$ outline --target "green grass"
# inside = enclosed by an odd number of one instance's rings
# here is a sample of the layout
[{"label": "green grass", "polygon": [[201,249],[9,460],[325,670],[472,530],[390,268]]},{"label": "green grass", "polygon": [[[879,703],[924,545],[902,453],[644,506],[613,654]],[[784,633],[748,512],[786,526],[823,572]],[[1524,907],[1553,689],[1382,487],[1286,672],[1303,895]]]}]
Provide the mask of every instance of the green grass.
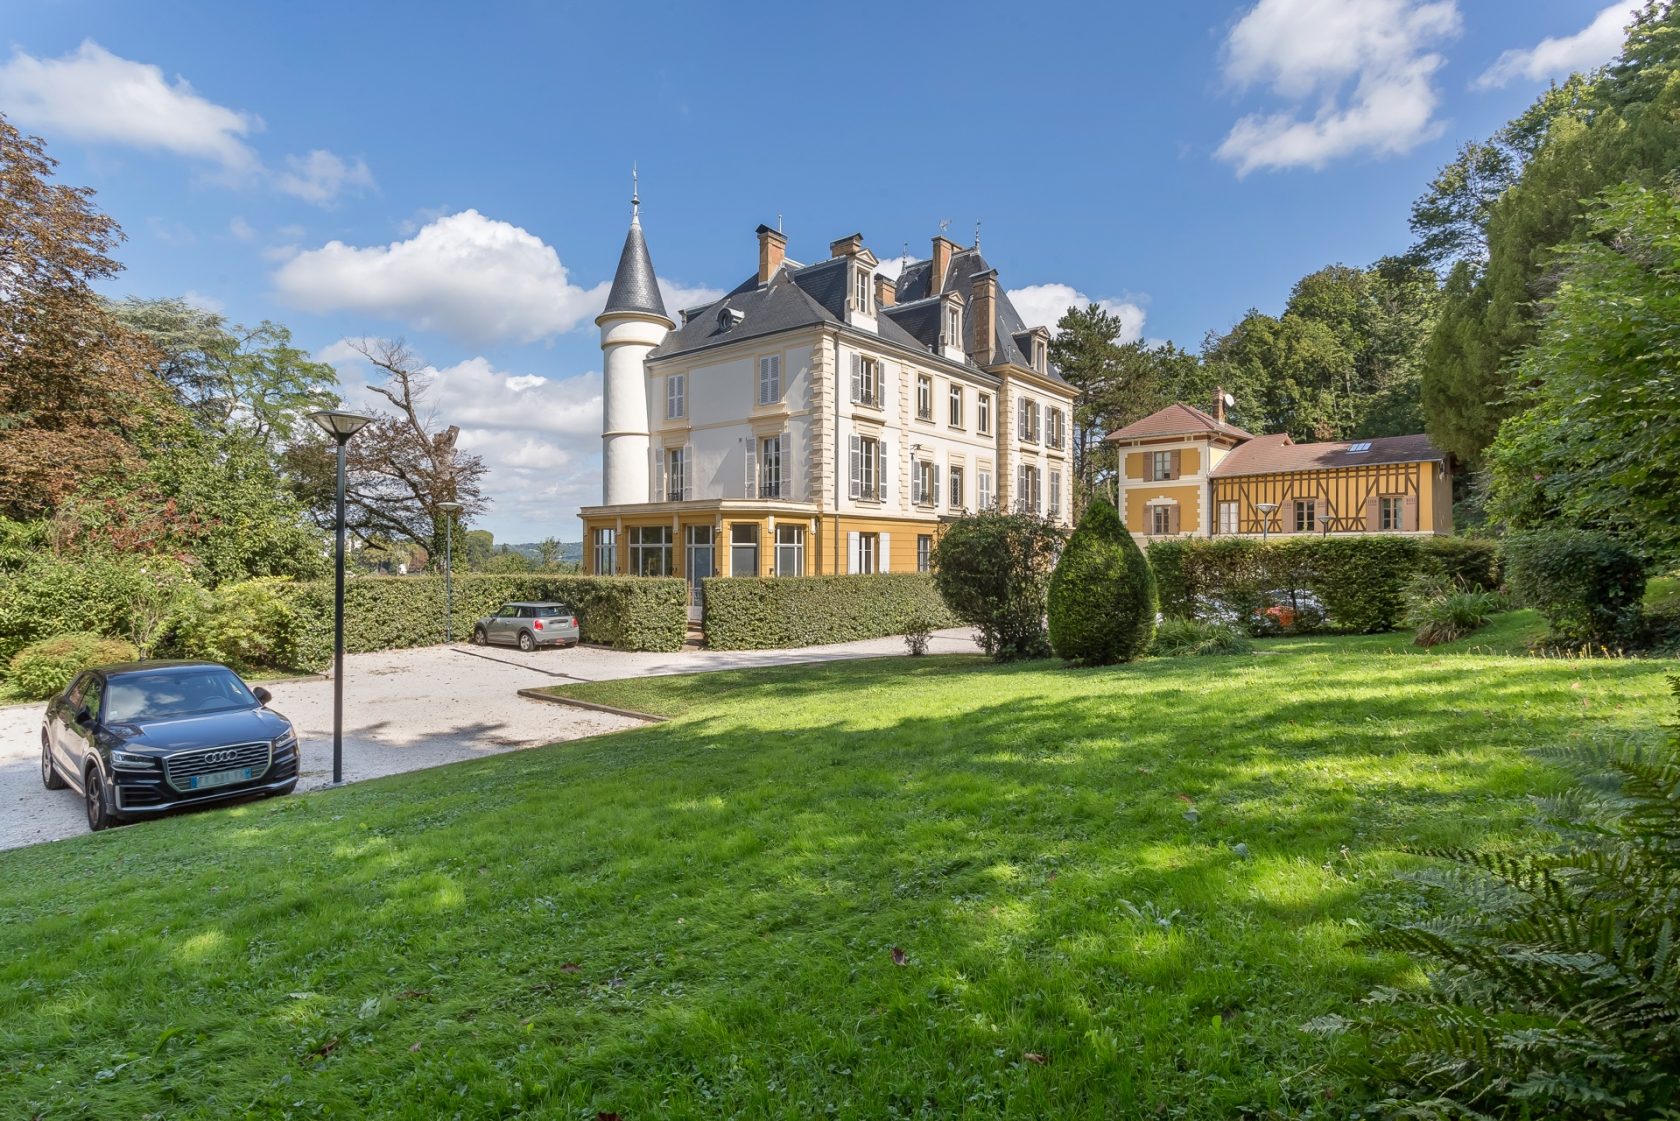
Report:
[{"label": "green grass", "polygon": [[61,1118],[544,1117],[1036,1118],[1346,1116],[1314,1068],[1327,1044],[1297,1028],[1384,983],[1416,983],[1408,963],[1350,948],[1360,931],[1415,907],[1415,888],[1395,879],[1399,844],[1514,846],[1527,835],[1528,795],[1557,790],[1562,779],[1521,750],[1535,744],[1655,736],[1674,662],[1552,660],[1410,651],[1403,636],[1268,643],[1249,657],[1159,659],[1106,671],[991,665],[970,657],[903,659],[595,684],[567,690],[592,700],[674,715],[671,723],[273,802],[190,816],[0,855],[0,1116]]}]

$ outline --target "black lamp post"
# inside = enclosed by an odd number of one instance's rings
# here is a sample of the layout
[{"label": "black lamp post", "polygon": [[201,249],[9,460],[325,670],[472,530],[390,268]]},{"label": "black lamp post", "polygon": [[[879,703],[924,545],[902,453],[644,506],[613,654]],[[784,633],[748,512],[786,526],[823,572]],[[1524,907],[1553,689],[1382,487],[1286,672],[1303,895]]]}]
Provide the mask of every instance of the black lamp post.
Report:
[{"label": "black lamp post", "polygon": [[334,708],[333,786],[342,784],[343,680],[344,629],[346,444],[351,437],[373,419],[367,416],[340,410],[327,410],[310,413],[308,417],[337,442],[335,583]]},{"label": "black lamp post", "polygon": [[451,501],[437,502],[437,509],[445,514],[446,522],[446,557],[445,564],[446,586],[446,643],[453,643],[452,620],[452,525],[455,517],[463,508],[462,503]]}]

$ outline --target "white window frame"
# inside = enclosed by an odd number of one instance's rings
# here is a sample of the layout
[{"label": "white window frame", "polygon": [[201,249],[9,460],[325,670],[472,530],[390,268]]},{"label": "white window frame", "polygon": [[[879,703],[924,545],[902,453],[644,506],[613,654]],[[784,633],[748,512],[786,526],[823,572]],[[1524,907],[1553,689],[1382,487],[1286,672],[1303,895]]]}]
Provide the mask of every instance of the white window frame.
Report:
[{"label": "white window frame", "polygon": [[1048,516],[1053,519],[1059,519],[1061,515],[1061,471],[1052,468],[1048,473],[1047,508]]},{"label": "white window frame", "polygon": [[667,376],[667,404],[666,419],[683,419],[687,418],[686,405],[686,374],[672,374]]},{"label": "white window frame", "polygon": [[965,478],[965,467],[961,465],[950,465],[947,470],[948,480],[948,505],[953,510],[963,509]]},{"label": "white window frame", "polygon": [[964,428],[965,410],[964,391],[961,385],[953,383],[949,386],[947,408],[947,423],[949,427],[959,429]]},{"label": "white window frame", "polygon": [[919,534],[917,537],[916,572],[925,573],[931,571],[931,558],[933,538],[932,534]]},{"label": "white window frame", "polygon": [[977,432],[982,435],[990,435],[992,431],[992,395],[988,393],[978,393],[977,398]]},{"label": "white window frame", "polygon": [[853,294],[853,302],[855,310],[866,315],[873,313],[872,287],[872,277],[869,270],[859,267],[854,269],[853,278],[854,289]]},{"label": "white window frame", "polygon": [[1379,509],[1378,530],[1386,532],[1395,532],[1404,531],[1405,523],[1405,497],[1401,495],[1383,495],[1378,497]]},{"label": "white window frame", "polygon": [[[945,316],[946,326],[946,335],[945,346],[953,348],[962,348],[961,309],[953,305],[947,307]],[[939,283],[938,277],[934,283]]]},{"label": "white window frame", "polygon": [[762,499],[778,499],[787,498],[783,459],[787,441],[786,432],[758,439],[757,490],[755,497]]},{"label": "white window frame", "polygon": [[776,526],[775,541],[774,574],[779,577],[792,577],[803,576],[805,572],[805,526],[785,523]]},{"label": "white window frame", "polygon": [[615,575],[617,564],[617,529],[604,527],[594,530],[594,575]]},{"label": "white window frame", "polygon": [[912,475],[912,504],[938,507],[939,502],[939,466],[931,460],[918,460],[913,464]]},{"label": "white window frame", "polygon": [[1019,464],[1017,472],[1017,494],[1015,498],[1016,511],[1038,515],[1041,511],[1042,491],[1039,469],[1036,464]]},{"label": "white window frame", "polygon": [[934,385],[932,376],[928,374],[916,374],[916,419],[932,422],[933,418]]},{"label": "white window frame", "polygon": [[[1295,499],[1293,507],[1292,524],[1296,533],[1309,533],[1317,531],[1317,504],[1316,499]],[[1306,524],[1303,529],[1303,512],[1307,515],[1305,519]]]},{"label": "white window frame", "polygon": [[665,501],[684,501],[692,497],[692,482],[689,477],[691,465],[690,447],[686,445],[680,447],[667,447],[664,452],[665,476],[663,492]]},{"label": "white window frame", "polygon": [[1171,534],[1171,507],[1165,503],[1159,503],[1149,506],[1150,524],[1150,536],[1167,536]]},{"label": "white window frame", "polygon": [[859,353],[852,353],[851,402],[874,408],[883,408],[883,384],[882,365],[879,360]]},{"label": "white window frame", "polygon": [[1170,481],[1174,478],[1172,470],[1172,463],[1173,451],[1156,451],[1151,453],[1150,470],[1150,481]]},{"label": "white window frame", "polygon": [[981,511],[990,509],[995,504],[995,493],[992,470],[987,467],[978,467],[977,472],[976,509]]},{"label": "white window frame", "polygon": [[759,384],[758,405],[771,405],[779,402],[782,396],[781,379],[781,355],[772,355],[759,358]]},{"label": "white window frame", "polygon": [[884,502],[886,497],[886,468],[887,442],[879,437],[854,434],[850,437],[850,481],[849,496],[854,500],[873,502]]},{"label": "white window frame", "polygon": [[1240,507],[1237,501],[1223,500],[1218,503],[1218,533],[1223,534],[1239,534],[1239,513]]},{"label": "white window frame", "polygon": [[878,533],[864,533],[860,532],[857,539],[856,574],[873,574],[880,571],[880,538]]}]

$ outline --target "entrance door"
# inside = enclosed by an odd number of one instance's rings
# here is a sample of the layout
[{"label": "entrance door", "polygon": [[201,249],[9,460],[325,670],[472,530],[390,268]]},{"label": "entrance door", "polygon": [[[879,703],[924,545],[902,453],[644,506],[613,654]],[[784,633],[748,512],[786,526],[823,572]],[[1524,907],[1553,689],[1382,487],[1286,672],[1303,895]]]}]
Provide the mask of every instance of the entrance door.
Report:
[{"label": "entrance door", "polygon": [[689,586],[689,599],[688,616],[690,623],[699,624],[704,620],[704,597],[703,580],[714,575],[714,527],[707,525],[690,525],[685,528],[685,569]]}]

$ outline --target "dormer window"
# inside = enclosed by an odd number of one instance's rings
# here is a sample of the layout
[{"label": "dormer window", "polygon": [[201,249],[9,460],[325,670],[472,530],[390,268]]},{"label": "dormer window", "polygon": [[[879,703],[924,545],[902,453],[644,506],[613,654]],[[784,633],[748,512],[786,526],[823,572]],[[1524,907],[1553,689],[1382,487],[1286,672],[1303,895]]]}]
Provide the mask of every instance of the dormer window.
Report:
[{"label": "dormer window", "polygon": [[862,314],[873,314],[872,287],[872,275],[867,269],[859,268],[853,271],[853,282],[854,286],[853,303],[855,310]]},{"label": "dormer window", "polygon": [[717,317],[717,326],[720,331],[728,331],[743,321],[745,317],[745,313],[736,309],[725,307],[719,310]]},{"label": "dormer window", "polygon": [[946,310],[945,345],[949,347],[957,347],[961,345],[961,315],[960,308],[954,305],[949,305]]},{"label": "dormer window", "polygon": [[1047,342],[1043,339],[1036,336],[1033,343],[1032,360],[1034,369],[1040,372],[1047,372]]}]

